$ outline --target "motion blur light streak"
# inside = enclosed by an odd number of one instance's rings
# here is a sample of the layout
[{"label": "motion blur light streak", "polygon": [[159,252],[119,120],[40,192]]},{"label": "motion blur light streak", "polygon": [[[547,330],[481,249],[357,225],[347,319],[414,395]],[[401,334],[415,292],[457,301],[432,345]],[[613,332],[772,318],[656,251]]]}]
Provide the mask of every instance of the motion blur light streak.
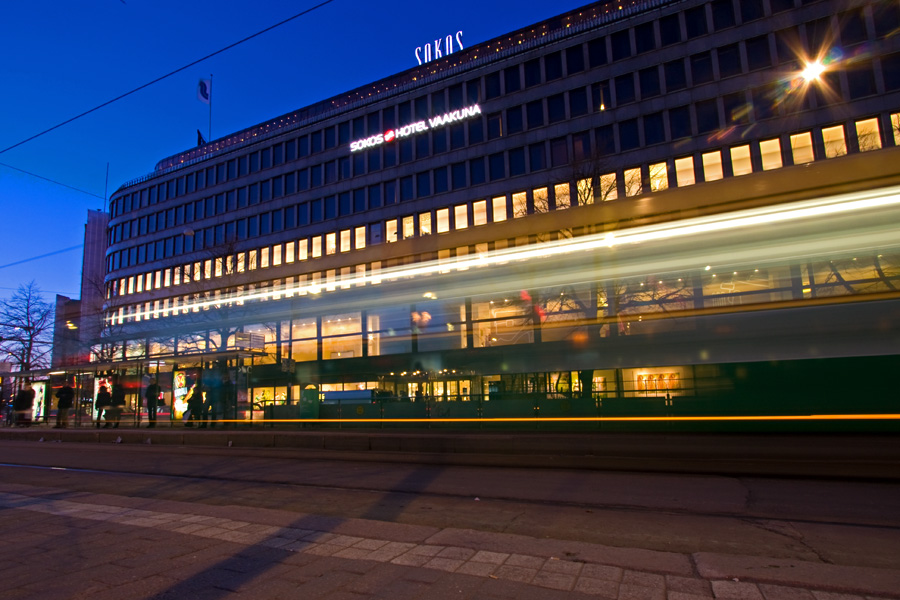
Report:
[{"label": "motion blur light streak", "polygon": [[[900,187],[889,187],[876,190],[839,195],[779,205],[637,227],[616,232],[599,233],[576,238],[540,243],[524,248],[510,248],[481,253],[474,257],[457,260],[451,263],[438,260],[424,262],[417,265],[391,268],[365,274],[336,277],[333,282],[295,285],[284,285],[257,292],[240,292],[213,299],[187,303],[174,308],[146,310],[128,316],[139,319],[158,317],[169,311],[176,313],[211,308],[234,302],[276,299],[286,295],[320,294],[323,287],[335,289],[379,284],[388,279],[408,279],[430,275],[437,275],[479,267],[501,266],[511,262],[542,260],[575,253],[614,249],[618,247],[744,230],[765,232],[772,225],[797,223],[900,205]],[[895,222],[887,214],[878,219],[891,228],[888,238],[897,241]],[[804,242],[811,248],[817,247],[812,242],[804,241],[779,240],[785,248]],[[847,237],[855,243],[860,239],[868,238],[870,234],[851,236],[848,232]],[[827,248],[834,243],[834,239],[825,239],[818,245]],[[884,233],[881,238],[870,236],[871,243],[884,238]],[[110,322],[118,317],[107,317]]]},{"label": "motion blur light streak", "polygon": [[[538,422],[654,422],[669,421],[673,422],[732,421],[793,421],[880,420],[900,420],[900,414],[884,413],[886,414],[824,414],[802,415],[738,415],[716,416],[629,416],[607,417],[496,417],[474,418],[353,418],[279,419],[259,419],[266,423],[396,423],[470,423],[487,422],[500,423],[525,422],[529,423]],[[219,423],[246,423],[246,421],[226,419],[215,421]]]}]

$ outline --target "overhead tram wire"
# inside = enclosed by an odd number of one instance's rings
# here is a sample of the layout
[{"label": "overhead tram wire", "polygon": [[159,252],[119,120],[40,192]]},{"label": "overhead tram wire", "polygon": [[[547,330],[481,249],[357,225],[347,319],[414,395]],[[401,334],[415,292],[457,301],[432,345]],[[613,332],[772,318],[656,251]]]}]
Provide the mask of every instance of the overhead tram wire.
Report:
[{"label": "overhead tram wire", "polygon": [[44,254],[27,258],[3,265],[0,265],[0,269],[2,269],[41,259],[78,249],[83,247],[83,244],[80,244],[57,250]]},{"label": "overhead tram wire", "polygon": [[103,200],[106,200],[103,196],[57,181],[13,166],[6,163],[0,162],[0,166],[5,167],[10,169],[60,186]]},{"label": "overhead tram wire", "polygon": [[324,0],[318,4],[255,33],[192,62],[114,98],[29,137],[0,151],[1,154],[18,147],[105,107],[133,94],[190,68],[237,46],[318,9],[334,1],[335,0]]}]

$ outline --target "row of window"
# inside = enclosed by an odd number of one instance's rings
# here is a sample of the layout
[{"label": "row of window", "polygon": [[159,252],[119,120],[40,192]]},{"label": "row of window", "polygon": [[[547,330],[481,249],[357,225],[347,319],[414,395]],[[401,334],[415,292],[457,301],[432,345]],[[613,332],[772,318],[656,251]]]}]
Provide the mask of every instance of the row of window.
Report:
[{"label": "row of window", "polygon": [[[214,258],[110,281],[107,296],[123,296],[222,277],[361,249],[367,246],[475,227],[540,213],[652,192],[747,174],[760,170],[773,170],[788,164],[805,164],[819,159],[838,157],[848,153],[848,143],[843,126],[839,125],[810,132],[800,132],[790,136],[731,147],[725,152],[718,150],[613,172],[591,175],[572,184],[563,183],[447,207],[424,211],[404,217],[277,244],[234,254],[226,253]],[[198,243],[220,246],[228,240],[228,234],[248,227],[258,227],[262,221],[270,228],[276,217],[281,220],[287,212],[273,211],[239,221],[208,228],[184,239],[196,238]],[[860,152],[881,148],[880,128],[877,118],[855,122],[854,141]],[[144,247],[146,256],[176,245],[173,237]],[[895,145],[900,145],[900,112],[891,115]]]},{"label": "row of window", "polygon": [[[267,235],[389,205],[494,181],[573,163],[582,164],[591,157],[603,157],[649,145],[692,135],[690,107],[686,106],[609,125],[596,129],[592,140],[591,132],[582,132],[491,155],[485,160],[480,158],[329,196],[205,228],[111,253],[108,264],[111,269],[125,268],[220,245]],[[308,189],[307,170],[285,175],[158,212],[111,227],[108,232],[110,244],[192,223],[291,194],[297,189]],[[703,134],[718,130],[719,106],[714,102],[693,105],[697,134]],[[867,119],[864,129],[876,133],[867,134],[864,149],[881,146],[880,131],[877,120]],[[731,107],[727,96],[723,100],[726,114],[731,113],[741,119],[742,105]],[[837,125],[826,130],[843,132],[843,125]]]},{"label": "row of window", "polygon": [[[593,68],[607,64],[609,55],[616,60],[707,33],[706,4],[689,10],[698,14],[678,13],[578,45],[487,75],[484,80],[476,79],[375,112],[286,141],[117,198],[109,206],[112,217],[307,156],[407,123],[492,98],[583,71],[587,62]],[[593,108],[618,106],[687,87],[689,76],[693,86],[714,80],[716,68],[721,78],[772,66],[769,35],[763,35],[746,41],[641,70],[636,74],[628,73],[615,78],[612,85],[615,95],[609,94],[608,82],[595,86]],[[863,11],[859,9],[840,15],[838,22],[845,45],[868,39]],[[798,26],[777,32],[774,37],[776,60],[781,63],[795,61],[801,35]],[[871,66],[858,65],[848,74],[851,98],[874,94],[876,90]],[[830,40],[831,20],[825,19],[805,24],[807,54],[817,53]],[[371,153],[367,159],[354,157],[353,175],[368,171],[398,165],[395,147],[388,147],[382,160],[381,153]],[[434,139],[416,139],[416,157],[440,153],[448,148],[447,131],[433,134]],[[875,36],[886,36],[892,22],[900,23],[900,10],[876,6]],[[565,119],[563,94],[547,98],[547,123]],[[540,126],[545,120],[542,100],[525,106],[528,128]],[[586,90],[569,91],[570,115],[586,114]],[[449,146],[452,150],[466,145],[462,125],[451,129]],[[469,125],[469,144],[484,141],[483,129],[480,123]],[[400,144],[399,164],[413,159],[412,139]],[[712,4],[712,15],[733,11],[730,0],[718,0]],[[751,15],[763,16],[762,5],[746,10],[741,2],[742,20],[747,21]],[[349,157],[344,164],[330,166],[331,170],[349,176]],[[722,20],[714,16],[715,29],[736,24],[734,18]],[[510,134],[515,130],[515,109],[513,113]],[[898,75],[885,82],[888,90]]]}]

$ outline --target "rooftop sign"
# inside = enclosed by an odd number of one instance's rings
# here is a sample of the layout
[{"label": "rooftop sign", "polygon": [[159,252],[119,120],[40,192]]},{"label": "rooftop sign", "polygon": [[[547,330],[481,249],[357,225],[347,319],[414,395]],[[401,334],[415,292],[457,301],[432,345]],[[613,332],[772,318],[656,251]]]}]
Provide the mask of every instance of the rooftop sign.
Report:
[{"label": "rooftop sign", "polygon": [[438,115],[426,120],[418,121],[365,138],[350,143],[351,152],[363,150],[374,147],[432,129],[444,126],[482,114],[479,104],[475,104],[464,108],[448,112],[442,115]]},{"label": "rooftop sign", "polygon": [[462,36],[463,32],[459,31],[454,35],[448,35],[443,39],[436,39],[431,43],[416,48],[415,55],[419,65],[429,62],[434,59],[439,59],[446,55],[452,54],[456,49],[454,46],[454,39],[459,50],[463,50]]}]

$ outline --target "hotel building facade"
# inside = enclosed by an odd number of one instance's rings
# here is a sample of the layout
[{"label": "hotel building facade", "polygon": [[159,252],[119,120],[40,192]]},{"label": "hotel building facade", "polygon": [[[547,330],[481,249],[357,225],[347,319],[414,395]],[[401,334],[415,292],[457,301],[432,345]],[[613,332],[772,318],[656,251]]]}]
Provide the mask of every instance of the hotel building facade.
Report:
[{"label": "hotel building facade", "polygon": [[[748,399],[767,387],[786,411],[830,410],[852,388],[874,398],[884,391],[877,374],[896,362],[900,262],[892,190],[900,181],[900,3],[896,0],[651,0],[593,4],[452,54],[159,161],[154,172],[121,186],[109,201],[103,335],[92,348],[92,360],[133,378],[135,399],[152,372],[170,395],[184,376],[236,388],[231,417],[242,419],[275,405],[270,415],[297,416],[306,389],[327,398],[391,399],[355,410],[356,416],[559,416],[698,413],[748,409]],[[853,410],[882,410],[863,403]]]}]

